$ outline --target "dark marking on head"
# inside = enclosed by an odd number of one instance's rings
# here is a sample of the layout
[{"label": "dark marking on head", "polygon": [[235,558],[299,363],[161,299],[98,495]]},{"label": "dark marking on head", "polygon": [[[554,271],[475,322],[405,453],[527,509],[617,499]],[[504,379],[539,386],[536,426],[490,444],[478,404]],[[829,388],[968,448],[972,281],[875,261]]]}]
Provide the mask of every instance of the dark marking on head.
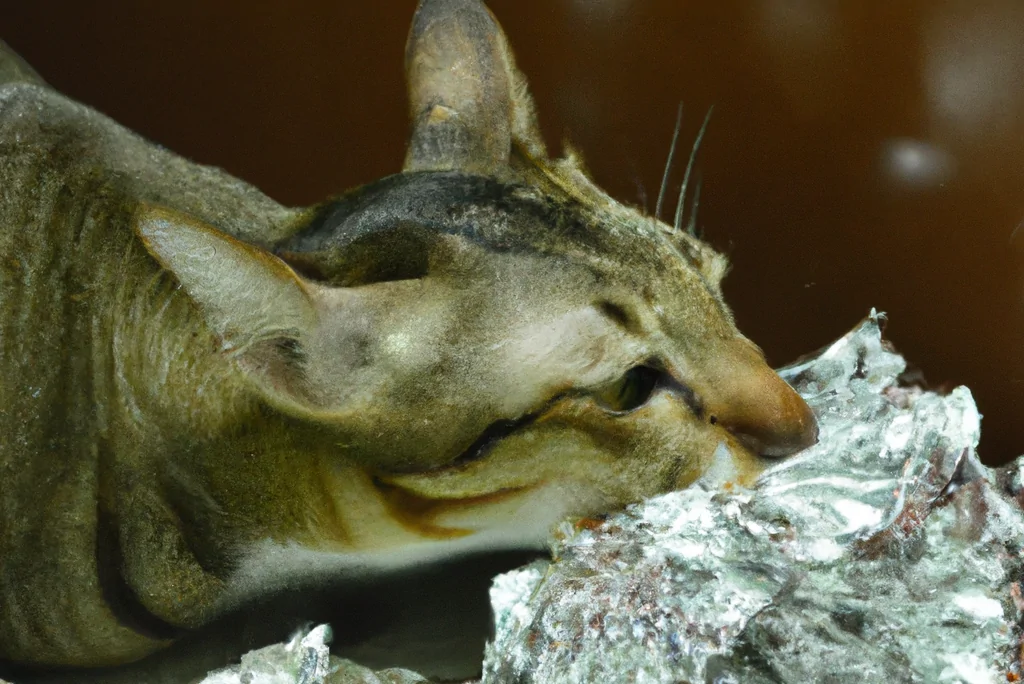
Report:
[{"label": "dark marking on head", "polygon": [[[275,253],[302,273],[330,284],[359,283],[359,274],[353,275],[346,264],[356,264],[381,246],[377,259],[406,259],[402,265],[395,267],[400,275],[423,273],[424,262],[414,256],[418,243],[420,255],[428,251],[439,236],[452,235],[482,246],[490,251],[563,255],[568,247],[587,254],[600,251],[609,234],[595,228],[591,212],[577,200],[562,194],[542,194],[528,185],[460,172],[443,171],[398,174],[352,191],[323,206],[303,228],[275,246]],[[376,274],[385,277],[389,273],[382,263]],[[363,253],[358,258],[351,256],[353,250]]]},{"label": "dark marking on head", "polygon": [[623,306],[607,300],[596,303],[596,308],[604,315],[616,324],[628,332],[636,334],[642,332],[638,319]]},{"label": "dark marking on head", "polygon": [[428,272],[431,247],[437,236],[414,224],[405,222],[386,227],[379,231],[361,235],[348,244],[345,249],[330,249],[311,251],[298,251],[278,250],[277,255],[305,278],[336,287],[351,287],[370,284],[424,278]]},{"label": "dark marking on head", "polygon": [[[695,417],[699,419],[703,418],[706,412],[702,398],[690,387],[666,372],[665,376],[664,385],[668,390],[681,397]],[[707,418],[712,425],[717,424],[718,421],[716,416],[712,415]]]}]

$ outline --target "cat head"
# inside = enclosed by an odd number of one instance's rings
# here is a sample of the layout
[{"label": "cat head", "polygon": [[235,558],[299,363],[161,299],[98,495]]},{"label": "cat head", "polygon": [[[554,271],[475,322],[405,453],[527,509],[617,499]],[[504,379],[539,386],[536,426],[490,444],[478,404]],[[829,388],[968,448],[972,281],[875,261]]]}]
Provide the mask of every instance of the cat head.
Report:
[{"label": "cat head", "polygon": [[268,250],[245,244],[180,214],[148,206],[140,212],[136,229],[153,255],[176,276],[253,389],[274,409],[323,428],[325,448],[366,471],[388,507],[427,529],[462,534],[525,524],[532,539],[561,516],[594,514],[692,483],[714,465],[721,479],[749,484],[771,459],[793,453],[817,441],[816,421],[805,403],[766,363],[761,351],[737,330],[720,288],[727,261],[699,239],[612,199],[593,183],[574,157],[550,158],[538,129],[533,104],[498,23],[479,0],[422,0],[413,21],[406,58],[412,128],[404,171],[314,208],[292,236]]}]

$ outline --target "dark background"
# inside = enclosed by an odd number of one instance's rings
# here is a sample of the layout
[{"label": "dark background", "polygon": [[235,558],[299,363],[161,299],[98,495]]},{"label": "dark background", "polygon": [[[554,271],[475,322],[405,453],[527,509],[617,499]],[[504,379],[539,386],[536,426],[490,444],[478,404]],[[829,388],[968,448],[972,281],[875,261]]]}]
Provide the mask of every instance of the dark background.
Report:
[{"label": "dark background", "polygon": [[[681,146],[687,150],[709,105],[716,108],[702,151],[701,224],[710,242],[730,255],[735,266],[725,288],[742,330],[762,346],[776,366],[823,346],[848,330],[874,306],[891,314],[888,335],[933,385],[969,384],[985,417],[981,455],[996,464],[1024,452],[1021,430],[1024,360],[1024,2],[1010,0],[491,0],[533,88],[549,145],[568,139],[581,150],[594,175],[616,198],[653,208],[679,100],[686,104]],[[56,88],[187,157],[224,168],[287,204],[306,204],[400,169],[406,128],[401,56],[414,0],[365,1],[327,0],[232,0],[7,2],[0,9],[0,34]]]}]

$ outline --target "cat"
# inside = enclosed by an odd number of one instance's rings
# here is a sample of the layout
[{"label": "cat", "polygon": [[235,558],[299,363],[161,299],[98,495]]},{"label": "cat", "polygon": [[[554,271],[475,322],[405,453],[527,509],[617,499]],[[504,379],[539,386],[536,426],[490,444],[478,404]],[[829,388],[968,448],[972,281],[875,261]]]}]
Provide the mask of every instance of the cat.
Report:
[{"label": "cat", "polygon": [[485,549],[537,548],[564,517],[598,515],[652,495],[691,485],[715,463],[722,481],[750,484],[769,459],[793,454],[817,441],[815,416],[736,327],[719,289],[727,261],[697,237],[612,199],[592,182],[575,156],[549,156],[527,88],[496,20],[479,0],[421,0],[412,23],[406,59],[412,129],[403,171],[310,208],[288,209],[222,172],[185,161],[52,90],[8,48],[0,44],[0,545],[0,659],[25,666],[96,667],[135,661],[233,609],[280,590]]}]

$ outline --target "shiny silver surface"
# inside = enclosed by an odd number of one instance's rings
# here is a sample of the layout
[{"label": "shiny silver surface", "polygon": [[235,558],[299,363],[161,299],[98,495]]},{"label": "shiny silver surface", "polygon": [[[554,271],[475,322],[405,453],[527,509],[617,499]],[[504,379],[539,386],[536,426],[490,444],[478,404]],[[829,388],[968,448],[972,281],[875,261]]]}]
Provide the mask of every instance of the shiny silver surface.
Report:
[{"label": "shiny silver surface", "polygon": [[906,362],[882,341],[879,316],[874,313],[853,331],[814,358],[781,371],[820,417],[821,439],[817,445],[767,471],[753,492],[728,487],[721,493],[716,482],[655,498],[608,519],[596,529],[568,528],[554,548],[555,559],[497,577],[492,590],[497,630],[486,656],[484,682],[960,682],[1005,682],[1019,675],[1023,518],[1020,506],[1007,492],[1021,489],[1022,459],[997,474],[975,458],[981,421],[969,390],[960,386],[945,396],[899,384]]}]

